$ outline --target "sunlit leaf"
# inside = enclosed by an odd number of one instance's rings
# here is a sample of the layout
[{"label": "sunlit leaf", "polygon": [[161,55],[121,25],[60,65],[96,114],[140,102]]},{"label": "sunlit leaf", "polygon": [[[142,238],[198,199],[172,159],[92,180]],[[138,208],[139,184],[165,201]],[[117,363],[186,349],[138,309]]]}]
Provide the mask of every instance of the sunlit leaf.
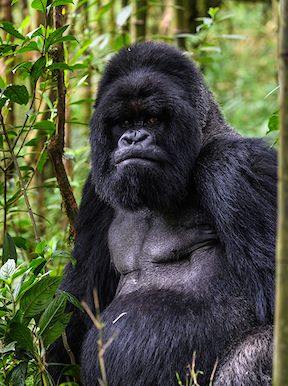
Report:
[{"label": "sunlit leaf", "polygon": [[47,244],[46,240],[43,240],[39,243],[38,243],[35,249],[35,253],[39,255],[42,255],[44,253],[47,246]]},{"label": "sunlit leaf", "polygon": [[122,8],[118,15],[117,14],[116,23],[119,27],[122,27],[126,23],[128,19],[131,15],[132,11],[132,5],[127,5],[126,7]]},{"label": "sunlit leaf", "polygon": [[4,280],[8,280],[15,271],[16,269],[16,264],[14,259],[9,259],[0,269],[0,279]]},{"label": "sunlit leaf", "polygon": [[17,342],[11,342],[2,348],[0,346],[0,354],[5,354],[10,352],[15,351],[15,343]]},{"label": "sunlit leaf", "polygon": [[32,8],[33,8],[39,11],[44,13],[46,12],[47,0],[33,0],[31,4]]},{"label": "sunlit leaf", "polygon": [[277,111],[270,116],[268,123],[268,129],[269,129],[268,133],[279,130],[279,114]]},{"label": "sunlit leaf", "polygon": [[73,4],[73,0],[54,0],[52,4],[54,7],[66,5],[71,4]]}]

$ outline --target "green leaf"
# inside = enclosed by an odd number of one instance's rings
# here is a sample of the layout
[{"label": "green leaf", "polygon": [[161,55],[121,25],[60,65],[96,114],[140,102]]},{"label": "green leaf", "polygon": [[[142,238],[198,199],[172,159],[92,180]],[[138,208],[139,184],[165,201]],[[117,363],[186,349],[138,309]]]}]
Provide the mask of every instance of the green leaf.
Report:
[{"label": "green leaf", "polygon": [[11,341],[15,341],[16,343],[16,347],[22,349],[26,350],[32,353],[33,353],[34,350],[33,341],[30,329],[24,324],[19,322],[12,321],[9,326],[9,329],[7,334],[7,338]]},{"label": "green leaf", "polygon": [[17,51],[18,54],[23,53],[35,51],[39,51],[39,49],[36,42],[32,41],[33,42],[29,42],[27,45],[23,46],[19,49]]},{"label": "green leaf", "polygon": [[30,265],[31,269],[35,276],[37,276],[45,266],[47,262],[43,257],[39,257],[35,259],[30,263]]},{"label": "green leaf", "polygon": [[66,5],[70,4],[74,4],[73,1],[74,0],[54,0],[52,4],[54,7]]},{"label": "green leaf", "polygon": [[3,78],[0,76],[0,88],[5,88],[6,86],[6,84]]},{"label": "green leaf", "polygon": [[28,33],[27,36],[30,40],[31,39],[37,36],[41,36],[43,35],[42,30],[42,26],[39,26],[39,27]]},{"label": "green leaf", "polygon": [[29,100],[29,94],[26,87],[23,85],[10,85],[12,86],[8,86],[4,92],[4,95],[13,102],[23,105],[27,104]]},{"label": "green leaf", "polygon": [[269,129],[268,133],[279,130],[279,114],[278,112],[274,112],[270,117],[268,123],[268,129]]},{"label": "green leaf", "polygon": [[5,104],[8,99],[4,97],[1,97],[0,100],[0,109],[2,109],[3,108]]},{"label": "green leaf", "polygon": [[33,0],[31,4],[32,8],[39,11],[44,13],[46,12],[47,0]]},{"label": "green leaf", "polygon": [[68,313],[70,314],[63,314],[61,318],[61,320],[57,321],[50,326],[46,332],[44,337],[43,338],[43,342],[45,347],[47,348],[50,344],[54,343],[59,336],[63,333],[71,318],[72,314],[73,313]]},{"label": "green leaf", "polygon": [[15,351],[15,343],[17,342],[11,342],[4,347],[1,347],[0,345],[0,354],[5,354],[10,352]]},{"label": "green leaf", "polygon": [[9,260],[10,259],[17,260],[17,257],[15,245],[12,237],[6,232],[4,238],[3,247],[2,262],[5,262]]},{"label": "green leaf", "polygon": [[11,383],[14,385],[21,386],[25,386],[25,382],[27,371],[28,365],[28,361],[25,361],[21,362],[12,370],[11,375]]},{"label": "green leaf", "polygon": [[40,256],[41,257],[34,258],[29,265],[29,266],[32,270],[32,271],[38,267],[38,266],[44,262],[46,262],[46,260],[44,258]]},{"label": "green leaf", "polygon": [[25,62],[22,62],[17,65],[13,68],[13,73],[15,73],[19,70],[23,72],[28,73],[30,74],[31,66],[32,68],[32,63],[28,61],[23,61]]},{"label": "green leaf", "polygon": [[43,71],[46,65],[46,59],[43,55],[43,57],[40,57],[33,65],[30,72],[30,75],[34,83],[35,84],[44,71]]},{"label": "green leaf", "polygon": [[45,165],[48,159],[48,154],[46,150],[41,154],[41,155],[39,160],[37,164],[37,169],[40,173],[42,172]]},{"label": "green leaf", "polygon": [[60,283],[61,279],[60,277],[53,277],[45,276],[38,282],[25,292],[21,300],[20,308],[22,311],[25,317],[33,317],[41,313],[49,304],[57,288]]},{"label": "green leaf", "polygon": [[62,312],[62,313],[57,316],[55,316],[55,319],[51,321],[49,326],[43,334],[42,337],[45,348],[47,348],[47,347],[58,339],[64,331],[70,320],[72,315],[72,313],[68,313],[66,314]]},{"label": "green leaf", "polygon": [[47,244],[46,240],[43,240],[39,243],[38,243],[35,249],[35,253],[39,255],[42,255],[44,253],[47,246]]},{"label": "green leaf", "polygon": [[76,41],[78,42],[74,35],[65,35],[67,36],[63,36],[57,39],[52,43],[54,44],[58,44],[62,42],[69,41]]},{"label": "green leaf", "polygon": [[23,35],[19,33],[19,32],[14,26],[11,22],[6,21],[2,21],[0,24],[0,28],[4,30],[11,35],[17,38],[24,40],[26,39]]},{"label": "green leaf", "polygon": [[55,44],[53,43],[62,36],[65,31],[69,26],[68,24],[57,29],[49,35],[47,39],[45,44],[45,48],[47,49],[49,48],[51,44]]},{"label": "green leaf", "polygon": [[22,31],[26,29],[28,26],[29,28],[31,18],[30,15],[27,15],[23,20],[22,22],[21,20],[20,28]]},{"label": "green leaf", "polygon": [[67,297],[62,293],[54,299],[52,301],[48,306],[41,316],[38,325],[40,330],[39,335],[45,337],[45,334],[48,329],[52,325],[56,322],[62,319],[62,317],[64,314],[66,306],[67,301]]},{"label": "green leaf", "polygon": [[0,279],[5,280],[7,280],[12,276],[16,269],[16,265],[15,260],[11,259],[9,259],[0,269]]},{"label": "green leaf", "polygon": [[25,142],[25,146],[32,146],[32,147],[37,145],[40,141],[44,139],[45,137],[42,136],[44,135],[40,135],[32,139],[26,143]]},{"label": "green leaf", "polygon": [[210,7],[208,11],[209,17],[210,15],[213,19],[219,11],[221,9],[218,7]]},{"label": "green leaf", "polygon": [[1,44],[0,47],[0,55],[3,56],[10,54],[14,52],[18,46],[19,45],[11,44]]},{"label": "green leaf", "polygon": [[123,8],[117,16],[116,20],[116,24],[120,27],[122,27],[126,23],[128,19],[131,15],[132,11],[132,7],[131,5],[127,5],[127,6]]},{"label": "green leaf", "polygon": [[26,250],[28,249],[28,240],[25,239],[25,238],[17,236],[18,237],[13,237],[13,240],[16,246],[19,248]]},{"label": "green leaf", "polygon": [[13,297],[14,301],[17,301],[18,296],[21,290],[23,282],[24,282],[27,276],[27,272],[26,271],[27,269],[23,267],[18,270],[20,271],[16,270],[12,277],[13,280],[16,277],[21,275],[20,280],[16,282],[16,286],[14,288],[13,293]]},{"label": "green leaf", "polygon": [[61,293],[65,295],[68,301],[79,310],[82,312],[84,312],[83,308],[80,302],[75,296],[70,293],[65,291],[61,291]]},{"label": "green leaf", "polygon": [[55,129],[55,123],[51,121],[47,120],[43,120],[36,123],[33,127],[35,129],[39,130],[43,130],[47,133],[51,134],[54,133]]},{"label": "green leaf", "polygon": [[68,70],[73,71],[74,69],[73,67],[68,65],[69,64],[63,63],[53,63],[53,64],[47,67],[50,70]]}]

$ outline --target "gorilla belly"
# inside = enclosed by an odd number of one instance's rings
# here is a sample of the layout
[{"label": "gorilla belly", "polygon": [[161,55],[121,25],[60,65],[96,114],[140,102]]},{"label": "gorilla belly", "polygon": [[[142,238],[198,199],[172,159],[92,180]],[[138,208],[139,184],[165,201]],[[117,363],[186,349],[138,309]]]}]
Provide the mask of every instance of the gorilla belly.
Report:
[{"label": "gorilla belly", "polygon": [[[176,372],[180,375],[183,383],[194,353],[196,354],[195,371],[204,372],[197,377],[201,385],[207,385],[217,359],[224,356],[230,344],[242,336],[254,323],[250,305],[245,302],[245,292],[235,278],[231,278],[230,288],[227,288],[227,278],[225,253],[217,241],[214,231],[206,225],[196,227],[188,223],[168,222],[145,212],[136,214],[118,214],[110,227],[108,240],[113,263],[121,276],[116,296],[101,316],[105,324],[103,340],[112,342],[105,351],[105,361],[109,385],[165,385],[177,385]],[[86,366],[90,358],[97,358],[97,330],[93,327],[88,333],[83,349],[82,361],[83,375],[87,385],[100,376],[98,364]],[[232,317],[227,320],[227,314]]]},{"label": "gorilla belly", "polygon": [[[243,299],[238,298],[238,303],[224,299],[215,293],[210,302],[205,296],[195,296],[184,291],[167,290],[163,291],[157,289],[145,291],[144,287],[126,294],[117,296],[101,316],[104,323],[103,342],[111,342],[106,349],[104,357],[109,385],[153,386],[160,385],[170,386],[177,384],[176,373],[184,380],[192,361],[193,352],[196,356],[194,371],[204,372],[197,377],[201,386],[208,385],[211,374],[217,361],[224,357],[231,342],[235,341],[251,326],[249,322],[249,311]],[[82,364],[83,374],[86,386],[95,384],[95,379],[101,377],[97,361],[93,367],[90,362],[91,358],[97,358],[97,341],[99,337],[96,328],[92,327],[87,336],[83,347]],[[238,310],[237,315],[232,314],[236,306]],[[227,315],[232,316],[227,322]]]}]

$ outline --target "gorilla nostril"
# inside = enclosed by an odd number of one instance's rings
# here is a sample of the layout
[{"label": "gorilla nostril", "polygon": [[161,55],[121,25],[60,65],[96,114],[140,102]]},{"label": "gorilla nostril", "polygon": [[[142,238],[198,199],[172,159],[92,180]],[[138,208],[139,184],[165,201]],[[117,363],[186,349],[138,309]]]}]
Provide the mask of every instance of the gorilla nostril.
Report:
[{"label": "gorilla nostril", "polygon": [[150,134],[145,130],[137,130],[133,131],[128,131],[123,134],[118,143],[120,147],[125,147],[137,144],[138,143],[143,143],[143,144],[147,142],[148,144],[150,138],[152,139]]}]

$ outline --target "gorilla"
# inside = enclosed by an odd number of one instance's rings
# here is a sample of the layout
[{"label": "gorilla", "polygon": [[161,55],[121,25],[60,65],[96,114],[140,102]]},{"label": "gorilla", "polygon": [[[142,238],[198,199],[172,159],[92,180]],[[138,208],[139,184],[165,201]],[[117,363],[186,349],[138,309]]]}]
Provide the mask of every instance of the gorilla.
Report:
[{"label": "gorilla", "polygon": [[[97,289],[104,328],[101,332],[105,344],[104,361],[109,386],[171,386],[179,384],[179,377],[185,385],[189,365],[194,355],[198,384],[220,386],[254,386],[271,385],[274,293],[274,257],[276,216],[276,152],[259,139],[243,138],[226,123],[200,72],[185,54],[168,45],[152,42],[137,44],[121,50],[109,63],[100,83],[91,128],[92,168],[84,189],[77,222],[77,236],[74,252],[77,264],[67,266],[61,288],[86,301],[94,313],[93,289]],[[97,342],[100,334],[85,313],[75,310],[66,331],[68,343],[81,367],[82,383],[88,386],[97,385],[101,376],[98,363]],[[70,363],[67,353],[60,339],[52,348],[49,357],[50,362]],[[59,379],[59,370],[50,370]]]}]

